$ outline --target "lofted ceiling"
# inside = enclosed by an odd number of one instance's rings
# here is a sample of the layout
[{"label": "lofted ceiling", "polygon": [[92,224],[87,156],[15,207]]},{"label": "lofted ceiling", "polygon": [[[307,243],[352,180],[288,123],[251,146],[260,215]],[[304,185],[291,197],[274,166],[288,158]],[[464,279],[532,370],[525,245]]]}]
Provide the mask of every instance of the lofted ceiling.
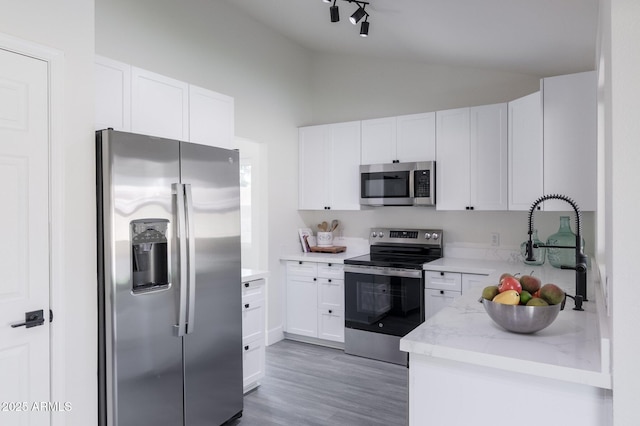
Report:
[{"label": "lofted ceiling", "polygon": [[366,10],[369,14],[369,38],[359,37],[360,24],[353,26],[348,19],[357,6],[344,0],[336,0],[340,15],[340,22],[330,23],[329,5],[321,0],[222,0],[287,38],[314,52],[365,56],[394,61],[477,67],[524,73],[542,77],[595,69],[598,0],[370,0]]}]

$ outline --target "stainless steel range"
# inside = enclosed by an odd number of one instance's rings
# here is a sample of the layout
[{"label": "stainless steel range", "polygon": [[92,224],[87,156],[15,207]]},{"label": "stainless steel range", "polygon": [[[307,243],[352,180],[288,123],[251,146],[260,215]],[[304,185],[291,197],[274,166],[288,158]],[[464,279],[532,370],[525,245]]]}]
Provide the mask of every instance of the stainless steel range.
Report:
[{"label": "stainless steel range", "polygon": [[399,350],[399,340],[425,320],[423,263],[442,258],[443,230],[431,229],[401,229],[375,228],[370,231],[370,254],[344,260],[345,284],[345,352],[351,354],[399,364],[407,365],[407,354]]}]

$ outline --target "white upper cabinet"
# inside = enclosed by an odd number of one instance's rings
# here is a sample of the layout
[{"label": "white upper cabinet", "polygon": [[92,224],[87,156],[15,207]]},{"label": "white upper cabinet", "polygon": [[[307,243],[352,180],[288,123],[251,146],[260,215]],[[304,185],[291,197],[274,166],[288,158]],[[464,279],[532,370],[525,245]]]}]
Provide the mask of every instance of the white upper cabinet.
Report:
[{"label": "white upper cabinet", "polygon": [[543,148],[542,125],[542,108],[540,92],[536,92],[508,103],[508,153],[509,157],[508,166],[508,210],[528,210],[536,199],[543,195]]},{"label": "white upper cabinet", "polygon": [[318,125],[299,128],[299,204],[298,208],[302,210],[321,210],[326,209],[328,203],[327,198],[328,185],[326,181],[326,175],[330,172],[326,168],[325,152],[329,146],[329,125]]},{"label": "white upper cabinet", "polygon": [[131,66],[123,63],[99,56],[95,56],[95,97],[96,101],[95,108],[95,130],[100,130],[108,128],[112,128],[119,131],[131,131]]},{"label": "white upper cabinet", "polygon": [[125,64],[111,59],[96,56],[95,61],[96,100],[95,111],[95,130],[110,128],[121,131],[126,131],[232,149],[235,147],[234,138],[234,99],[228,96]]},{"label": "white upper cabinet", "polygon": [[[597,204],[597,80],[595,71],[546,78],[541,81],[543,104],[544,176],[544,194],[561,194],[572,198],[583,211],[596,211]],[[561,201],[548,200],[543,208],[548,211],[560,211],[573,210],[569,205]]]},{"label": "white upper cabinet", "polygon": [[396,126],[397,130],[396,153],[396,158],[401,162],[424,161],[435,161],[436,116],[435,112],[428,113],[405,115],[397,117]]},{"label": "white upper cabinet", "polygon": [[507,137],[507,103],[501,103],[470,108],[470,207],[476,210],[507,210],[508,205],[507,198],[507,171],[508,163],[507,152],[508,148]]},{"label": "white upper cabinet", "polygon": [[440,111],[436,112],[436,146],[437,174],[436,209],[441,210],[507,210],[507,104],[496,104],[476,107]]},{"label": "white upper cabinet", "polygon": [[303,127],[299,129],[299,209],[304,210],[356,210],[360,210],[359,197],[360,131],[360,121]]},{"label": "white upper cabinet", "polygon": [[189,84],[141,69],[132,66],[132,132],[167,138],[189,141]]},{"label": "white upper cabinet", "polygon": [[325,160],[329,168],[328,184],[329,192],[327,196],[328,200],[328,207],[335,210],[360,210],[360,185],[359,164],[361,153],[360,143],[361,137],[360,121],[354,122],[338,123],[330,126],[330,136],[329,140],[330,148],[326,153],[330,156]]},{"label": "white upper cabinet", "polygon": [[390,163],[396,160],[396,117],[388,117],[386,118],[363,120],[361,123],[362,132],[361,151],[361,165],[375,164]]},{"label": "white upper cabinet", "polygon": [[449,110],[437,111],[436,116],[437,123],[436,128],[436,206],[437,210],[461,210],[468,209],[470,202],[470,187],[469,183],[470,175],[470,120],[469,107]]},{"label": "white upper cabinet", "polygon": [[377,164],[397,162],[430,161],[435,160],[435,112],[415,114],[362,121],[362,147],[361,164]]},{"label": "white upper cabinet", "polygon": [[191,142],[220,147],[230,149],[234,148],[234,100],[232,97],[217,93],[210,90],[191,85],[189,87],[189,134]]}]

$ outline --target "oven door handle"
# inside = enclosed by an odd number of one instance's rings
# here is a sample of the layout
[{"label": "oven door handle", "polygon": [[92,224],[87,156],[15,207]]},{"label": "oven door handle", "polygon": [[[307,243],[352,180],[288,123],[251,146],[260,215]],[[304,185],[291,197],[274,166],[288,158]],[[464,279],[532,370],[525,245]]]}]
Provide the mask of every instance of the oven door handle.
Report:
[{"label": "oven door handle", "polygon": [[367,274],[374,275],[403,277],[410,278],[422,278],[423,274],[423,270],[415,270],[391,268],[384,267],[366,266],[352,265],[344,264],[344,273]]}]

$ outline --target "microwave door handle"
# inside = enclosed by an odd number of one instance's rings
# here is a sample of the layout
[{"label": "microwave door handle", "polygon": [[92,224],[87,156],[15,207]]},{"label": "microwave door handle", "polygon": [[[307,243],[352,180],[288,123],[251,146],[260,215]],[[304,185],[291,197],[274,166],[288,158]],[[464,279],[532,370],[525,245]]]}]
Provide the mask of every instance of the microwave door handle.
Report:
[{"label": "microwave door handle", "polygon": [[192,191],[191,184],[185,184],[186,224],[186,228],[187,236],[186,240],[187,252],[187,266],[188,270],[187,274],[188,302],[188,315],[186,332],[189,334],[193,333],[195,325],[195,301],[196,297],[195,250],[195,233]]},{"label": "microwave door handle", "polygon": [[409,197],[412,199],[414,199],[415,195],[414,186],[414,180],[415,170],[410,170],[409,173]]},{"label": "microwave door handle", "polygon": [[179,305],[178,319],[177,330],[177,336],[182,338],[186,333],[187,292],[187,261],[186,232],[186,223],[184,196],[184,188],[182,184],[174,183],[172,186],[172,192],[175,198],[176,212],[176,234],[178,246]]}]

